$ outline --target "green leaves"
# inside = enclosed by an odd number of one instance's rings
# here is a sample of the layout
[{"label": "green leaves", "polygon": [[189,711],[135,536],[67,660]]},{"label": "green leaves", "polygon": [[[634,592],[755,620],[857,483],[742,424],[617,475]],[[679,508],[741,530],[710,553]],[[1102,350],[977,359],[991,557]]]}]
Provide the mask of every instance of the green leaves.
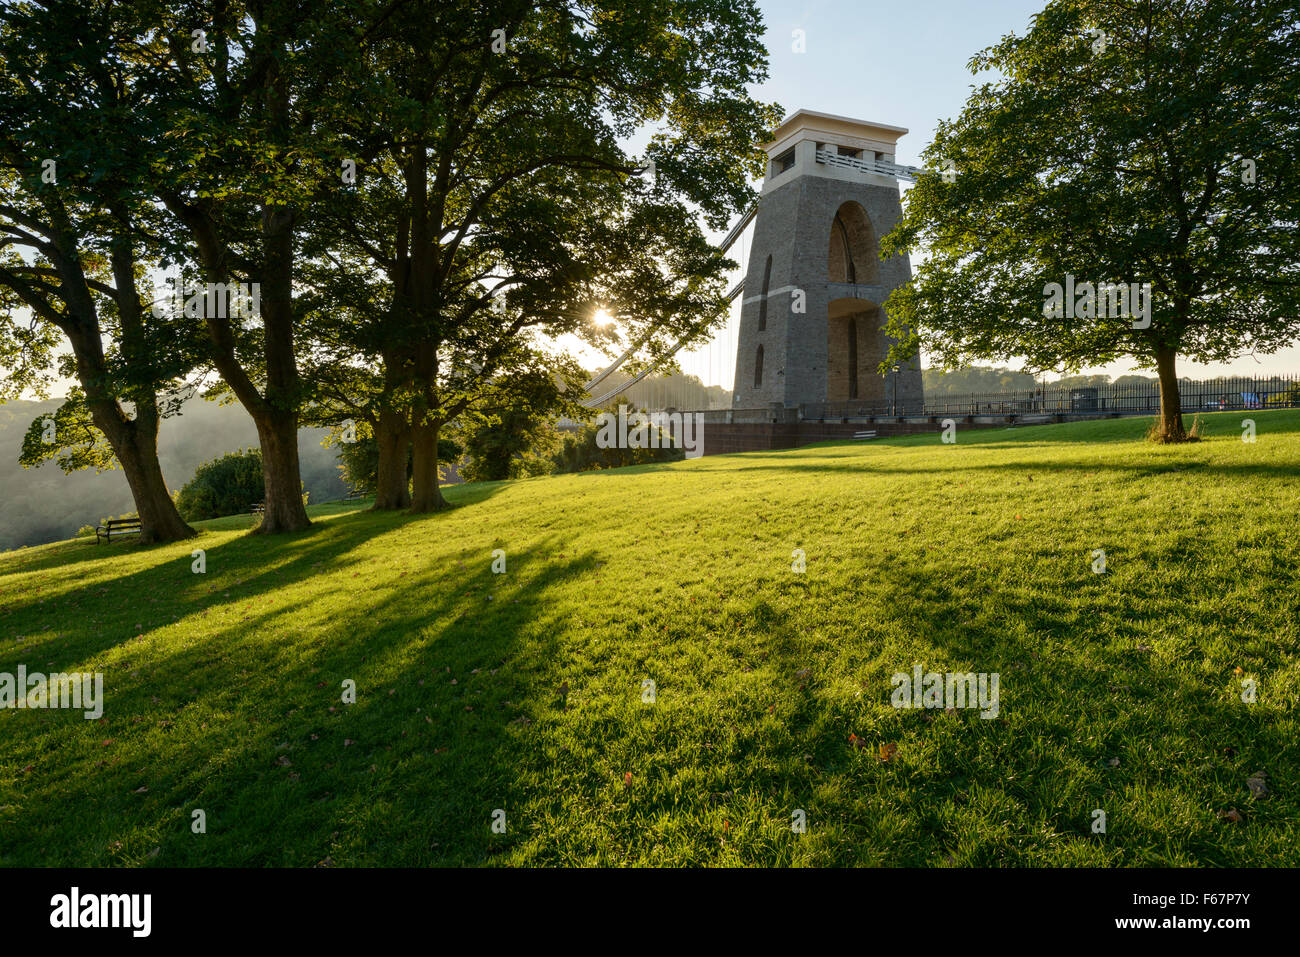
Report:
[{"label": "green leaves", "polygon": [[36,468],[46,461],[56,461],[65,474],[91,467],[101,472],[117,468],[117,462],[103,434],[93,422],[82,391],[78,389],[71,389],[64,403],[51,415],[39,416],[32,421],[24,437],[19,462],[26,468]]},{"label": "green leaves", "polygon": [[[972,59],[972,70],[999,70],[1002,77],[975,90],[959,118],[942,124],[925,158],[932,169],[951,159],[959,172],[954,183],[924,176],[908,194],[904,218],[883,248],[929,252],[912,283],[888,302],[891,333],[916,333],[938,364],[961,364],[973,358],[1027,358],[1031,368],[1076,368],[1127,355],[1150,365],[1161,350],[1184,353],[1200,361],[1280,348],[1300,333],[1300,237],[1292,225],[1300,214],[1300,167],[1294,147],[1300,130],[1300,73],[1293,41],[1298,17],[1294,5],[1272,0],[1244,3],[1147,0],[1123,11],[1088,0],[1054,0],[1037,16],[1025,37],[1012,35]],[[1042,315],[1046,283],[1063,283],[1067,274],[1088,282],[1151,282],[1154,295],[1153,323],[1146,330],[1125,321],[1087,322],[1054,320]],[[1252,158],[1262,174],[1252,184],[1243,174],[1241,158]]]}]

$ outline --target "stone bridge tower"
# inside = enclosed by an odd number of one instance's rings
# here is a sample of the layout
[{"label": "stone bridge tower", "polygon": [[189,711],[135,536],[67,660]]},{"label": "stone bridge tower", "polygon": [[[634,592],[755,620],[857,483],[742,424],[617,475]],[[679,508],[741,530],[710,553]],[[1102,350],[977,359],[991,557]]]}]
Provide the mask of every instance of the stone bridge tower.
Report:
[{"label": "stone bridge tower", "polygon": [[878,244],[902,216],[897,177],[908,173],[894,164],[895,144],[907,129],[802,110],[785,119],[767,147],[769,167],[759,200],[743,294],[733,399],[734,409],[805,407],[814,418],[822,408],[841,415],[859,411],[920,413],[924,404],[918,357],[882,377],[876,369],[893,341],[880,330],[885,321],[882,303],[893,289],[911,279],[907,257],[881,258]]}]

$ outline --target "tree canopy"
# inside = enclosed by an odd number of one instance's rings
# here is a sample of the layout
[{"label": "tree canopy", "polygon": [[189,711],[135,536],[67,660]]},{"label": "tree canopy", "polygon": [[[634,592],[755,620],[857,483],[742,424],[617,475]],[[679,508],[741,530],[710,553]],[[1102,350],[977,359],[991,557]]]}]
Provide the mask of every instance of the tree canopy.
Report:
[{"label": "tree canopy", "polygon": [[[1023,36],[1011,35],[971,59],[971,71],[996,70],[1001,76],[976,88],[959,117],[942,123],[925,156],[928,167],[957,174],[924,176],[909,193],[900,226],[882,243],[887,252],[927,250],[912,282],[887,301],[888,329],[903,340],[893,354],[908,355],[920,345],[941,365],[1024,356],[1030,369],[1070,371],[1127,357],[1160,374],[1162,411],[1158,436],[1171,442],[1184,438],[1175,361],[1179,354],[1203,362],[1280,349],[1300,334],[1300,12],[1287,0],[1051,0]],[[1106,289],[1114,283],[1135,294],[1127,304]],[[1136,308],[1149,285],[1149,316]]]},{"label": "tree canopy", "polygon": [[[753,0],[553,0],[483,4],[469,0],[92,1],[77,6],[19,2],[4,6],[0,212],[0,344],[13,395],[51,378],[61,332],[72,347],[81,387],[59,420],[76,443],[60,453],[70,467],[117,460],[149,480],[132,485],[142,518],[166,538],[190,532],[159,517],[171,504],[156,461],[156,422],[174,396],[198,380],[237,399],[257,424],[266,503],[262,532],[304,528],[295,432],[301,425],[363,420],[377,445],[377,507],[438,508],[438,431],[451,420],[480,421],[524,398],[533,410],[576,410],[584,371],[559,342],[570,335],[600,348],[633,348],[632,369],[682,337],[704,337],[724,316],[724,272],[732,264],[706,241],[700,219],[715,229],[755,200],[748,176],[761,168],[758,145],[779,114],[747,92],[767,75],[761,20]],[[145,286],[165,275],[206,291],[175,309],[155,309]],[[625,142],[643,129],[651,132],[645,155],[631,156]],[[589,320],[598,307],[617,313],[617,327],[599,329]],[[60,175],[41,179],[46,157]],[[236,312],[246,293],[257,308]]]}]

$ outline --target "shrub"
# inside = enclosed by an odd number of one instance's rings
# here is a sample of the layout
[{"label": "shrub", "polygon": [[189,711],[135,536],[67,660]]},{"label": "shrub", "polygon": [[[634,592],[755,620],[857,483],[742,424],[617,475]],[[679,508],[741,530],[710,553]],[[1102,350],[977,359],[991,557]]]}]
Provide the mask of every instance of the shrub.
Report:
[{"label": "shrub", "polygon": [[177,499],[178,510],[187,521],[203,520],[222,516],[247,513],[253,505],[264,500],[265,496],[260,449],[248,449],[230,453],[200,466],[191,480],[182,489]]},{"label": "shrub", "polygon": [[[590,421],[580,425],[577,433],[567,433],[553,459],[556,472],[568,473],[649,463],[679,461],[685,458],[684,450],[671,445],[671,439],[667,432],[655,424],[646,427],[659,433],[658,448],[599,448],[597,440],[600,430],[599,421]],[[617,415],[617,411],[606,409],[607,413]]]},{"label": "shrub", "polygon": [[548,474],[552,471],[551,457],[559,445],[559,435],[549,418],[524,405],[490,407],[482,420],[463,430],[464,450],[467,458],[459,471],[466,482],[493,481]]}]

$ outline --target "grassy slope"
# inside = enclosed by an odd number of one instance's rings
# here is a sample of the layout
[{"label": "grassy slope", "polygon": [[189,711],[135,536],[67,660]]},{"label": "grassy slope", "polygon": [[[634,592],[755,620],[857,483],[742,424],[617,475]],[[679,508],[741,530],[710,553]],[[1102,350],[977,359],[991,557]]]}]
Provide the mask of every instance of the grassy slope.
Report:
[{"label": "grassy slope", "polygon": [[[961,433],[956,447],[931,436],[702,459],[680,464],[451,489],[455,511],[421,519],[323,507],[311,532],[272,540],[244,536],[247,518],[210,522],[197,542],[151,548],[67,542],[0,556],[0,670],[103,670],[108,702],[102,722],[61,711],[0,711],[0,864],[586,864],[1300,864],[1300,759],[1297,754],[1300,413],[1256,413],[1258,442],[1240,442],[1240,413],[1209,416],[1209,440],[1191,447],[1157,448],[1139,441],[1146,420]],[[1001,673],[1001,719],[890,707],[888,676],[918,663],[932,670]],[[1258,681],[1258,703],[1243,704],[1237,668]],[[1272,794],[1253,799],[1245,778],[1264,770]],[[191,573],[191,548],[207,549],[207,575]],[[490,574],[493,548],[507,550],[508,574]],[[1108,574],[1091,574],[1092,549],[1107,550]],[[1093,808],[1107,811],[1107,834],[1090,834]],[[807,811],[808,833],[791,833],[792,809]],[[341,704],[340,683],[356,680],[358,703]],[[206,811],[208,833],[191,834],[192,809]],[[807,551],[807,574],[790,571],[792,549]],[[489,830],[495,808],[507,811],[507,834]],[[657,703],[641,703],[643,679],[657,682]],[[1240,824],[1216,816],[1233,806],[1245,816]],[[877,757],[882,743],[898,744],[892,761]]]}]

